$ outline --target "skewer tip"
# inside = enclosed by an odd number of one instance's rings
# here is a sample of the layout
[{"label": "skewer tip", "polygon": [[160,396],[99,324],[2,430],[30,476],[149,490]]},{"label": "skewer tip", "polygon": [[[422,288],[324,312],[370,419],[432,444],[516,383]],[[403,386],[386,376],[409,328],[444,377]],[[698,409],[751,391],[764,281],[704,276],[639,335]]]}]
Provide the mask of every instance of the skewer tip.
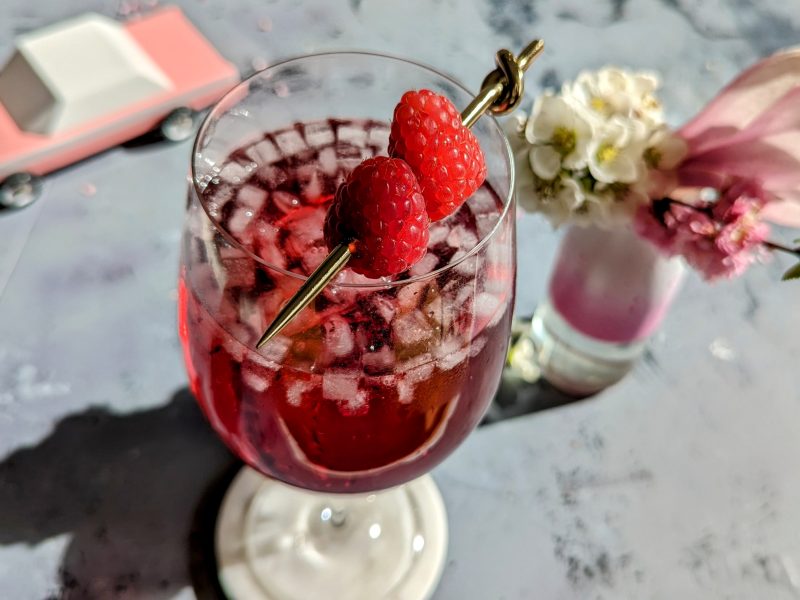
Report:
[{"label": "skewer tip", "polygon": [[256,344],[256,349],[260,349],[276,335],[304,308],[312,301],[333,278],[345,267],[352,253],[351,244],[341,243],[333,249],[330,253],[280,311]]}]

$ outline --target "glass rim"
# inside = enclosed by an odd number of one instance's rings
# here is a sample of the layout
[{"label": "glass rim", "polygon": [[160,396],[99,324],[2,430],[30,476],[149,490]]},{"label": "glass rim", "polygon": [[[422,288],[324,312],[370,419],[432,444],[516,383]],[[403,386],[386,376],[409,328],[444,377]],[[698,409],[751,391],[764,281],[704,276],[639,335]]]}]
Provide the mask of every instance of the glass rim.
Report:
[{"label": "glass rim", "polygon": [[[445,80],[471,96],[475,95],[465,85],[458,80],[424,63],[384,53],[356,50],[328,51],[293,56],[271,65],[244,78],[217,100],[203,119],[193,142],[190,168],[192,188],[208,220],[229,244],[241,251],[249,258],[283,275],[293,278],[302,283],[307,280],[308,276],[273,265],[250,250],[240,242],[212,216],[198,184],[198,176],[196,165],[199,160],[199,144],[210,124],[219,114],[220,109],[229,98],[240,93],[245,87],[265,74],[293,63],[309,59],[325,57],[343,57],[350,56],[379,58],[406,64],[425,70]],[[447,272],[480,252],[495,235],[508,215],[515,198],[516,175],[513,152],[505,132],[495,117],[490,113],[485,113],[480,119],[489,118],[500,137],[509,171],[509,185],[497,222],[464,256],[439,268],[424,274],[399,280],[377,281],[366,283],[330,283],[334,287],[365,289],[385,289],[433,279]]]}]

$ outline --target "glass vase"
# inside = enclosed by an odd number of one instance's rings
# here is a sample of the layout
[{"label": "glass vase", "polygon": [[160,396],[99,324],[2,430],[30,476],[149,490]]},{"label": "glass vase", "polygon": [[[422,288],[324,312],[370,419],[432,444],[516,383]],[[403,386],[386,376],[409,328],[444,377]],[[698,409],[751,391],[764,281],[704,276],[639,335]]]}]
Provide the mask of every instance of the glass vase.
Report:
[{"label": "glass vase", "polygon": [[642,354],[648,338],[658,329],[679,289],[684,273],[683,263],[678,258],[666,258],[651,244],[626,227],[610,229],[571,226],[567,231],[561,243],[551,274],[546,299],[535,312],[528,336],[521,343],[528,344],[527,352],[517,352],[517,361],[523,356],[534,362],[542,377],[562,391],[575,396],[592,395],[623,379]]}]

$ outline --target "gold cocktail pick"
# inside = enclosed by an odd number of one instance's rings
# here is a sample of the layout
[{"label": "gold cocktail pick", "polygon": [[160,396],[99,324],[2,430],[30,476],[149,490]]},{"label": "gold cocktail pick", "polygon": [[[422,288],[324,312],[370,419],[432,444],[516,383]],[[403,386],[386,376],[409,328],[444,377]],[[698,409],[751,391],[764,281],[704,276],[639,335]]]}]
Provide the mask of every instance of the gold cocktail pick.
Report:
[{"label": "gold cocktail pick", "polygon": [[[497,115],[504,115],[514,110],[520,103],[524,88],[524,72],[543,50],[545,44],[540,40],[533,40],[516,58],[509,50],[501,49],[496,54],[495,61],[498,67],[487,75],[478,94],[461,113],[462,122],[466,127],[470,127],[488,110]],[[353,242],[338,244],[320,265],[313,272],[283,307],[257,343],[258,350],[282,330],[301,310],[307,306],[346,265],[353,251]]]}]

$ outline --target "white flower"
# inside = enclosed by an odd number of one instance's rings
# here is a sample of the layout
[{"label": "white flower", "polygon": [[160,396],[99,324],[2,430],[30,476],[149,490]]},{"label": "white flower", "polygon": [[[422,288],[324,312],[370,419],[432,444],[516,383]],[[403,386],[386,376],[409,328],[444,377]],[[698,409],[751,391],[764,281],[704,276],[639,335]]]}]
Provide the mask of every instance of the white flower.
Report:
[{"label": "white flower", "polygon": [[551,146],[534,146],[531,150],[529,154],[530,167],[537,176],[546,180],[552,180],[558,175],[561,169],[561,155]]},{"label": "white flower", "polygon": [[618,117],[612,117],[599,129],[589,145],[588,152],[589,156],[588,167],[591,174],[598,182],[607,183],[631,183],[637,180],[644,171],[642,157],[643,145],[643,125],[639,122],[629,120]]},{"label": "white flower", "polygon": [[582,205],[585,199],[584,192],[580,184],[575,179],[563,176],[560,180],[560,185],[555,194],[555,201],[562,205],[570,212],[572,212]]},{"label": "white flower", "polygon": [[647,72],[631,72],[613,67],[607,67],[597,71],[582,71],[573,83],[565,85],[562,92],[565,97],[571,97],[599,115],[608,118],[615,115],[638,118],[642,118],[655,124],[663,121],[661,106],[654,94],[659,84],[657,76]]},{"label": "white flower", "polygon": [[579,182],[567,175],[562,174],[552,180],[546,180],[536,175],[530,165],[529,151],[523,157],[520,153],[516,154],[517,169],[517,196],[519,204],[528,212],[536,212],[544,214],[555,228],[572,219],[575,211],[583,202],[583,191]]},{"label": "white flower", "polygon": [[512,115],[502,121],[502,127],[512,146],[514,141],[521,138],[524,139],[527,116],[525,112],[521,110],[518,110]]},{"label": "white flower", "polygon": [[583,190],[579,182],[568,176],[562,176],[551,182],[539,180],[536,191],[537,205],[537,210],[545,215],[555,228],[569,221],[573,221],[576,212],[585,202]]},{"label": "white flower", "polygon": [[593,135],[593,125],[581,109],[558,96],[544,95],[536,99],[532,115],[526,126],[525,133],[526,138],[531,144],[550,147],[553,152],[543,152],[540,156],[542,163],[536,162],[550,173],[554,163],[553,151],[559,156],[559,167],[571,169],[584,167],[587,160],[586,150]]},{"label": "white flower", "polygon": [[688,152],[688,146],[684,139],[674,133],[665,126],[661,126],[652,131],[647,142],[647,148],[645,152],[645,159],[649,167],[664,170],[670,170],[675,168],[681,162]]},{"label": "white flower", "polygon": [[660,107],[654,95],[659,80],[649,73],[634,73],[615,68],[607,68],[596,72],[582,72],[574,83],[564,85],[560,95],[547,94],[537,99],[530,117],[522,128],[523,119],[507,120],[504,125],[514,150],[519,204],[526,210],[543,213],[555,227],[567,222],[608,228],[624,223],[629,224],[638,207],[650,199],[653,190],[669,190],[675,179],[673,170],[686,154],[685,144],[664,126]]},{"label": "white flower", "polygon": [[583,226],[594,226],[602,228],[608,228],[612,222],[610,215],[614,199],[611,190],[590,192],[585,194],[584,201],[577,209],[573,221],[577,224]]}]

